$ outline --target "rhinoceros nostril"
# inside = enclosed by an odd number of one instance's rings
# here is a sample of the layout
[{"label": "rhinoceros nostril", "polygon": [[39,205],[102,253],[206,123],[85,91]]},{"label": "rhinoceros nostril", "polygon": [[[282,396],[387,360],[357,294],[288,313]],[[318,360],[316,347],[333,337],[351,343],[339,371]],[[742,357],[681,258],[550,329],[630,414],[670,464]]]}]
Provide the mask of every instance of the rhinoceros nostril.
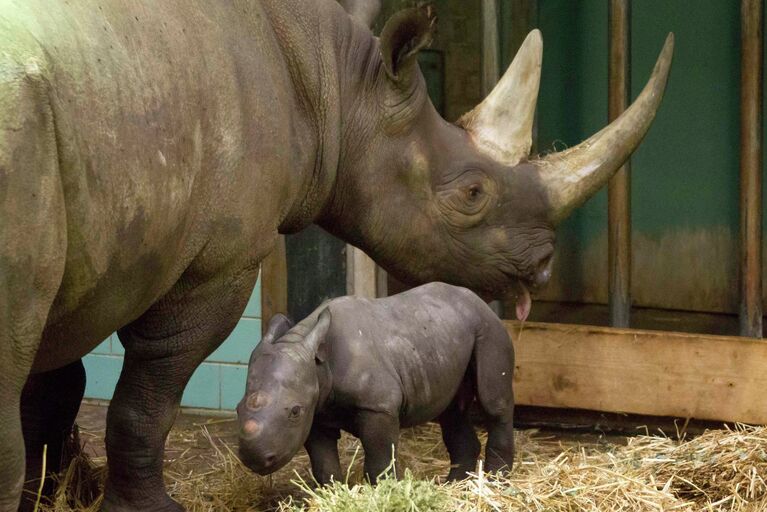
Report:
[{"label": "rhinoceros nostril", "polygon": [[269,467],[273,466],[276,460],[276,455],[272,454],[269,454],[264,458],[265,466]]}]

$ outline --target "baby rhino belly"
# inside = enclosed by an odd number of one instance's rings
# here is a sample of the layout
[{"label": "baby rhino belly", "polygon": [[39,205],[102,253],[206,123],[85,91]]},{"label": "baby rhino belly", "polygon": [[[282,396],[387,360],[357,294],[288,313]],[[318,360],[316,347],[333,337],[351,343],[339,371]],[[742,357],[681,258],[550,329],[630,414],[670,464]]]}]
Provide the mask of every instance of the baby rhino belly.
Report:
[{"label": "baby rhino belly", "polygon": [[412,426],[434,420],[446,409],[457,395],[466,375],[471,352],[466,354],[458,353],[449,354],[436,351],[420,355],[414,350],[407,374],[401,376],[404,395],[404,401],[400,421],[403,426]]}]

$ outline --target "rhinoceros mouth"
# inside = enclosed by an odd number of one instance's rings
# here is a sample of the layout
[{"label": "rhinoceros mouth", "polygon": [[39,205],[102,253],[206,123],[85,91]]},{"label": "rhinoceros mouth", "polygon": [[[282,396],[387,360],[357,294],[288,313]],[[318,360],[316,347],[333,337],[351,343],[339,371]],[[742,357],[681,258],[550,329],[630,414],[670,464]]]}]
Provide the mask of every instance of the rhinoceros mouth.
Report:
[{"label": "rhinoceros mouth", "polygon": [[527,285],[521,281],[517,281],[517,291],[515,312],[518,320],[523,321],[527,320],[532,308],[532,300],[530,291]]}]

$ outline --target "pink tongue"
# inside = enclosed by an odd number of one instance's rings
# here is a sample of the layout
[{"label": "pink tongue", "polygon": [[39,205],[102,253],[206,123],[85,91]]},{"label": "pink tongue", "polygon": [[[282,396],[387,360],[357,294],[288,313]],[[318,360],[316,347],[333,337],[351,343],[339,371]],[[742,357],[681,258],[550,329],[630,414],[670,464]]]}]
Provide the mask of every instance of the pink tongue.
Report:
[{"label": "pink tongue", "polygon": [[529,315],[531,310],[532,302],[530,294],[528,290],[525,286],[520,284],[522,290],[520,294],[517,298],[516,309],[516,313],[517,319],[521,321],[525,321]]}]

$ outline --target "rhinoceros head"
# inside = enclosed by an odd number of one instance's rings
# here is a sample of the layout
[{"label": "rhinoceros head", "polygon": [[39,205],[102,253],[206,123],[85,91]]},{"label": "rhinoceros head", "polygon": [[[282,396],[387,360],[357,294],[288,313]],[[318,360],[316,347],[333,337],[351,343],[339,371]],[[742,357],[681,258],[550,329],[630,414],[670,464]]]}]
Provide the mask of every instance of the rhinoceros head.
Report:
[{"label": "rhinoceros head", "polygon": [[326,310],[319,315],[312,315],[295,326],[283,315],[276,315],[271,320],[266,334],[254,351],[249,362],[246,392],[237,409],[240,432],[239,446],[241,461],[258,474],[270,474],[288,463],[305,442],[309,434],[320,395],[320,389],[317,366],[322,358],[322,348],[330,323],[330,313]]},{"label": "rhinoceros head", "polygon": [[430,43],[435,19],[429,6],[399,12],[386,23],[372,57],[357,57],[368,61],[361,73],[363,77],[344,107],[346,112],[338,181],[332,206],[319,224],[365,250],[390,273],[410,284],[439,280],[467,287],[487,297],[499,297],[516,290],[518,295],[517,314],[524,319],[531,308],[529,290],[544,284],[549,278],[557,224],[602,187],[637,147],[653,120],[664,91],[673,53],[673,34],[668,37],[649,82],[634,104],[617,120],[581,144],[564,151],[540,157],[529,156],[541,70],[542,40],[539,30],[531,32],[500,82],[482,103],[455,123],[446,122],[431,104],[417,61],[417,52]]}]

